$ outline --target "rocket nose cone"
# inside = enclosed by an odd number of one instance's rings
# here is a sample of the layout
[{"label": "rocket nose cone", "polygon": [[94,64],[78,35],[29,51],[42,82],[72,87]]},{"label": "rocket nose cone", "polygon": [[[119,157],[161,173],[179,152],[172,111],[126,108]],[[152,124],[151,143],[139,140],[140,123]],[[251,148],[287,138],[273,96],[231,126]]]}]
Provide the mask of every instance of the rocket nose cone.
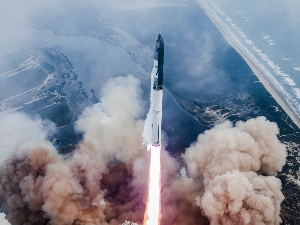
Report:
[{"label": "rocket nose cone", "polygon": [[157,41],[160,41],[162,39],[162,35],[159,33]]}]

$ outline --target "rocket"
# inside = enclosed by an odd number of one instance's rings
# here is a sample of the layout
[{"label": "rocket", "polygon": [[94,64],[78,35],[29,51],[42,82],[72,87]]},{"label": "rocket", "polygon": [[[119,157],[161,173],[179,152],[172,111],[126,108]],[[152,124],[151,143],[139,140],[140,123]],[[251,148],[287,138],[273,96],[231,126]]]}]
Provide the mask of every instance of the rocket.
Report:
[{"label": "rocket", "polygon": [[161,183],[160,179],[161,175],[161,162],[160,158],[161,154],[161,134],[162,112],[163,83],[163,73],[164,51],[164,42],[160,33],[155,43],[154,65],[151,74],[150,102],[150,109],[146,119],[145,124],[143,136],[144,140],[144,144],[147,144],[147,150],[150,151],[149,182],[148,180],[148,195],[144,217],[144,224],[150,225],[160,224],[161,215],[160,210],[160,201]]},{"label": "rocket", "polygon": [[161,134],[162,112],[162,108],[163,86],[163,74],[164,52],[164,42],[160,33],[155,43],[154,65],[151,74],[151,93],[150,91],[151,105],[149,115],[150,124],[149,131],[148,145],[151,149],[151,146],[160,147],[161,145]]}]

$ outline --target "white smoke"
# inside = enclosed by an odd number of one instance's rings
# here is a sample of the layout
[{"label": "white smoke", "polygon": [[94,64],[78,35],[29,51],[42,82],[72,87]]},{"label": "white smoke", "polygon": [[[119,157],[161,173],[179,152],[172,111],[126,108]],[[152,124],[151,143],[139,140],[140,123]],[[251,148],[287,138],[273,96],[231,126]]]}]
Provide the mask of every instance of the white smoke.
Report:
[{"label": "white smoke", "polygon": [[0,213],[0,225],[10,225],[10,224],[5,218],[5,214],[4,213]]},{"label": "white smoke", "polygon": [[144,103],[141,98],[142,94],[142,91],[140,87],[140,81],[131,75],[124,77],[119,77],[111,79],[105,84],[101,92],[101,103],[92,106],[85,109],[76,124],[76,129],[79,131],[84,133],[84,141],[92,143],[95,146],[101,146],[101,152],[98,156],[106,160],[110,159],[113,157],[125,163],[129,163],[130,159],[135,159],[139,153],[140,155],[142,144],[141,135],[144,124],[143,120],[139,119],[143,112]]},{"label": "white smoke", "polygon": [[42,142],[46,140],[48,135],[52,134],[55,130],[55,126],[52,122],[45,120],[41,120],[39,117],[31,118],[25,114],[18,112],[11,113],[3,112],[0,115],[0,122],[1,126],[0,133],[0,155],[1,153],[0,161],[0,165],[7,159],[12,156],[20,153],[35,145],[39,142]]}]

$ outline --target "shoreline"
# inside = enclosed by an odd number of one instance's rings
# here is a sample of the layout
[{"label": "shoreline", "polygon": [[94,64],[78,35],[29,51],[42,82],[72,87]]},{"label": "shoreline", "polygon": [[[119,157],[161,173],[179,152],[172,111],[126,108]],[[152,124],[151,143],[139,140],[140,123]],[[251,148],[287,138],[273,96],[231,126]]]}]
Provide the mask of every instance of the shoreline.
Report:
[{"label": "shoreline", "polygon": [[[205,13],[215,25],[229,44],[239,53],[249,66],[253,72],[257,77],[259,80],[275,100],[282,108],[287,114],[295,124],[296,126],[300,128],[300,117],[294,112],[292,108],[282,94],[277,89],[268,79],[268,78],[261,70],[258,65],[253,62],[245,53],[230,37],[231,36],[227,34],[226,29],[219,24],[216,18],[210,14],[208,7],[204,7],[202,0],[197,0],[198,3]],[[258,61],[254,56],[252,57],[254,58]],[[229,29],[228,27],[229,31],[232,31]],[[238,42],[240,42],[237,38]],[[270,78],[271,79],[275,77]]]}]

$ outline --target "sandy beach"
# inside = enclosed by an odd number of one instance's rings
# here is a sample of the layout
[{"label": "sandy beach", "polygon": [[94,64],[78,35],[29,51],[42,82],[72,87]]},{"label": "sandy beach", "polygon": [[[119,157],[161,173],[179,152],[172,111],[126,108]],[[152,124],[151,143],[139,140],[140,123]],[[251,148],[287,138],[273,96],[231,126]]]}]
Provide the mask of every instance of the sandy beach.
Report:
[{"label": "sandy beach", "polygon": [[219,24],[223,21],[218,20],[217,16],[214,16],[213,13],[214,13],[206,3],[206,2],[201,0],[197,0],[198,4],[199,4],[206,14],[216,26],[230,45],[240,54],[247,63],[251,69],[258,78],[259,80],[276,101],[300,129],[300,117],[296,114],[284,95],[273,85],[271,79],[274,78],[271,74],[267,77],[265,72],[267,71],[261,63],[257,60],[253,54],[249,52],[235,36],[226,25]]}]

